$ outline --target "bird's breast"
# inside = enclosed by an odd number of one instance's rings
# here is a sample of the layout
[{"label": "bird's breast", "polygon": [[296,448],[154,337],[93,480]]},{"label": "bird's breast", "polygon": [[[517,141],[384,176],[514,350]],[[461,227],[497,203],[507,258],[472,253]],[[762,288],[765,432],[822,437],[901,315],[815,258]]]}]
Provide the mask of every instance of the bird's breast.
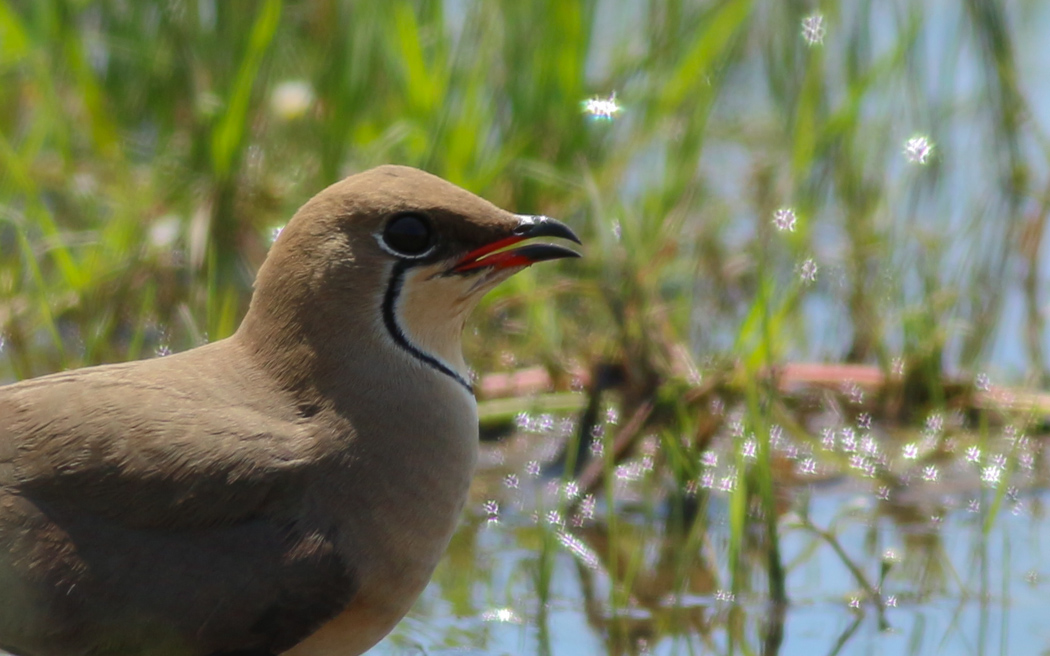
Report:
[{"label": "bird's breast", "polygon": [[352,563],[354,579],[359,587],[350,606],[289,653],[299,656],[318,654],[359,654],[384,637],[404,615],[427,584],[445,550],[461,516],[477,460],[478,432],[476,404],[472,395],[445,376],[427,376],[428,386],[417,386],[415,397],[397,389],[385,396],[378,394],[369,399],[373,409],[354,422],[355,433],[344,484],[334,486],[344,493],[327,497],[339,507],[331,509],[341,518],[338,531],[345,562]]}]

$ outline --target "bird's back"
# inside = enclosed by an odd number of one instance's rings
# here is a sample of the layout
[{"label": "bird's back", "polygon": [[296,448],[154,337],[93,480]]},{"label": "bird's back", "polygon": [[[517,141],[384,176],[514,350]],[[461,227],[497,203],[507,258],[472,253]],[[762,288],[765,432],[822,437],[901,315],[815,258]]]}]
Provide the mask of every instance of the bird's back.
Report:
[{"label": "bird's back", "polygon": [[297,422],[293,408],[281,408],[280,395],[264,388],[265,379],[233,370],[244,363],[228,356],[229,343],[221,343],[157,360],[93,368],[53,375],[0,389],[0,646],[25,654],[140,653],[202,654],[254,647],[276,652],[289,648],[348,603],[356,588],[350,571],[337,552],[332,528],[303,522],[301,504],[312,471],[327,467],[307,422]]}]

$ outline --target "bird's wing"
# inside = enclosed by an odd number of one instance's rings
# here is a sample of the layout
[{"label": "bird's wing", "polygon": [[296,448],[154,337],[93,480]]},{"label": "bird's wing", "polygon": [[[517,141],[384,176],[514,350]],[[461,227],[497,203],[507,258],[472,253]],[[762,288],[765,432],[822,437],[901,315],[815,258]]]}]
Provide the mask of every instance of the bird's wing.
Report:
[{"label": "bird's wing", "polygon": [[204,375],[186,378],[179,369],[142,362],[74,371],[0,388],[0,485],[33,499],[121,521],[128,526],[165,528],[207,526],[240,521],[293,492],[318,457],[310,431],[244,400],[232,382]]},{"label": "bird's wing", "polygon": [[[300,518],[300,500],[310,474],[323,464],[309,431],[233,391],[244,382],[208,371],[187,379],[177,359],[172,366],[143,363],[74,371],[0,388],[0,551],[0,574],[64,593],[53,603],[69,604],[68,615],[80,627],[71,639],[86,646],[97,645],[97,635],[121,634],[130,654],[141,643],[166,640],[156,634],[129,632],[128,627],[163,626],[203,649],[200,653],[258,649],[277,652],[291,647],[345,607],[355,592],[354,575],[337,550],[335,529]],[[26,606],[30,602],[0,591],[0,603]],[[44,624],[62,627],[59,618],[44,614]]]}]

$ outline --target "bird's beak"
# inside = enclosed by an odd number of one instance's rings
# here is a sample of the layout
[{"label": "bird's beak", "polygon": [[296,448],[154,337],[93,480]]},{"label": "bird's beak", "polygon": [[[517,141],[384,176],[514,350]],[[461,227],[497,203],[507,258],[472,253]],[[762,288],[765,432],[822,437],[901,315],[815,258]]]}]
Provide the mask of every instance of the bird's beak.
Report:
[{"label": "bird's beak", "polygon": [[553,237],[565,239],[580,244],[580,240],[568,226],[554,219],[544,216],[519,216],[520,222],[510,236],[500,239],[469,252],[453,267],[451,271],[459,273],[486,267],[497,269],[503,269],[528,266],[536,262],[571,257],[581,257],[578,252],[560,245],[543,243],[531,243],[515,248],[507,248],[526,240],[539,237]]}]

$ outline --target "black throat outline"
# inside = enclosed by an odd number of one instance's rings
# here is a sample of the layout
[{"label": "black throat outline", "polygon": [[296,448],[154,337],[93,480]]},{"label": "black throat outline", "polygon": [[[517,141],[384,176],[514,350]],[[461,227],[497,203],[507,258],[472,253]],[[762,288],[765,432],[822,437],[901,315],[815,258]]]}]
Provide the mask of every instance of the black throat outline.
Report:
[{"label": "black throat outline", "polygon": [[382,310],[383,320],[388,332],[394,341],[413,357],[425,364],[450,377],[473,395],[474,390],[471,384],[458,373],[436,358],[420,349],[409,340],[397,322],[396,313],[396,304],[401,292],[404,281],[405,273],[417,262],[413,260],[398,260],[393,267],[383,301]]}]

